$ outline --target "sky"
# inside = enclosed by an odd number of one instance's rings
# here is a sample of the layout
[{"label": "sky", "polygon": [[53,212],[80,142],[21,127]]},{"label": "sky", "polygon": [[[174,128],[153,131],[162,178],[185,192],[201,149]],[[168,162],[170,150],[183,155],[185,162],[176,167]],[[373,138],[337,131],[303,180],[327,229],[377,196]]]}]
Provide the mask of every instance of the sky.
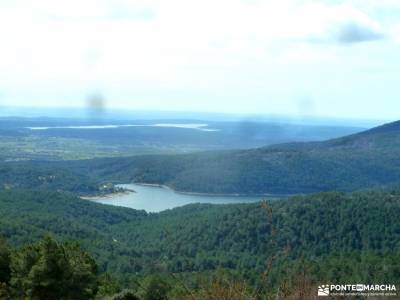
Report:
[{"label": "sky", "polygon": [[200,1],[186,0],[57,0],[0,0],[0,106],[71,107],[97,106],[108,109],[189,111],[331,117],[397,120],[400,109],[400,0],[348,0],[344,1],[324,0],[319,1],[301,0],[204,0]]}]

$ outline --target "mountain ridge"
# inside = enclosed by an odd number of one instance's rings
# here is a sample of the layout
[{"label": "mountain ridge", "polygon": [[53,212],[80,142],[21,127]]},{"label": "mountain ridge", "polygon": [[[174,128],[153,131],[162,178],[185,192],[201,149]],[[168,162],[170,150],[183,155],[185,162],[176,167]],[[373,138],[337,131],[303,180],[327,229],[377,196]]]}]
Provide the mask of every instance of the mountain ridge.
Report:
[{"label": "mountain ridge", "polygon": [[[71,187],[57,182],[45,185],[86,193],[94,193],[99,185],[105,182],[120,183],[147,183],[165,185],[177,191],[213,194],[235,194],[250,195],[273,194],[299,194],[335,190],[345,192],[382,187],[400,186],[400,121],[395,121],[360,133],[320,142],[301,142],[280,144],[251,149],[211,151],[183,154],[157,155],[141,155],[129,157],[107,158],[73,161],[40,161],[9,163],[9,167],[16,166],[14,170],[25,170],[27,180],[39,170],[46,170],[46,176],[57,175],[56,178],[75,178]],[[10,173],[5,171],[3,178],[10,178]],[[24,186],[32,188],[32,183]]]},{"label": "mountain ridge", "polygon": [[91,174],[99,179],[122,183],[137,182],[167,185],[176,190],[186,192],[249,194],[282,194],[307,193],[331,190],[350,191],[400,184],[400,133],[399,122],[391,123],[356,134],[322,142],[296,143],[282,144],[247,150],[212,151],[178,155],[150,155],[125,158],[113,158],[61,163],[75,172],[83,174]]}]

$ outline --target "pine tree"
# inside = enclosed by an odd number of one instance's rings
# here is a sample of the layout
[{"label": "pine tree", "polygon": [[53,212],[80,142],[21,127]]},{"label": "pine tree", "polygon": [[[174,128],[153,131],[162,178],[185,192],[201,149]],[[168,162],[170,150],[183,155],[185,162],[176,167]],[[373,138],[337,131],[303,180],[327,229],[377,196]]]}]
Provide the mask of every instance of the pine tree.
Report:
[{"label": "pine tree", "polygon": [[79,248],[77,244],[61,244],[50,237],[45,237],[43,240],[36,244],[28,246],[17,252],[12,256],[11,265],[11,283],[15,297],[27,297],[30,299],[92,299],[97,291],[97,267],[93,259]]}]

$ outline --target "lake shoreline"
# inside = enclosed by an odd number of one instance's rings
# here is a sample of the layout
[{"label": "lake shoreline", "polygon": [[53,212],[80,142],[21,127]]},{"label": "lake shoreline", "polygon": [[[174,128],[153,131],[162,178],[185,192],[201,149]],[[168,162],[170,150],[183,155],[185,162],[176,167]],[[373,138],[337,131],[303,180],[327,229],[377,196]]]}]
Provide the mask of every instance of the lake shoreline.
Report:
[{"label": "lake shoreline", "polygon": [[[158,184],[144,183],[140,183],[134,182],[136,183],[128,183],[142,186],[146,186],[162,188],[170,190],[174,192],[175,193],[183,195],[199,196],[218,197],[239,197],[237,198],[244,197],[272,197],[276,198],[289,197],[294,195],[274,194],[249,194],[227,193],[220,193],[222,194],[213,193],[190,192],[176,190],[173,188],[167,185]],[[117,184],[122,187],[128,184]]]},{"label": "lake shoreline", "polygon": [[129,185],[134,185],[152,187],[168,190],[176,194],[181,195],[205,197],[216,197],[214,198],[223,197],[229,197],[236,198],[240,201],[240,198],[253,197],[251,198],[259,197],[261,202],[264,197],[272,198],[276,199],[281,198],[287,198],[293,195],[273,194],[257,194],[259,195],[233,193],[231,194],[227,193],[223,194],[209,193],[193,192],[189,192],[176,190],[168,185],[149,183],[139,183],[135,182],[136,183],[114,184],[122,190],[102,195],[92,196],[81,196],[80,198],[84,200],[94,201],[101,200],[111,200],[115,197],[132,194],[137,192],[133,189],[126,186]]},{"label": "lake shoreline", "polygon": [[[195,203],[204,204],[213,204],[217,205],[226,204],[235,204],[256,203],[265,200],[279,200],[277,196],[273,197],[257,196],[252,197],[233,194],[223,196],[216,194],[194,193],[190,193],[175,191],[170,186],[157,184],[141,183],[117,184],[114,182],[116,188],[115,193],[94,197],[84,197],[84,199],[98,203],[109,205],[127,207],[138,210],[144,210],[150,213],[157,213],[162,211]],[[127,191],[128,190],[134,190],[134,193]]]},{"label": "lake shoreline", "polygon": [[124,190],[111,193],[103,194],[105,195],[89,196],[81,196],[80,198],[84,200],[90,200],[88,201],[97,200],[103,199],[102,200],[108,199],[112,199],[115,195],[116,196],[128,195],[132,193],[136,193],[136,191],[132,189],[124,189]]}]

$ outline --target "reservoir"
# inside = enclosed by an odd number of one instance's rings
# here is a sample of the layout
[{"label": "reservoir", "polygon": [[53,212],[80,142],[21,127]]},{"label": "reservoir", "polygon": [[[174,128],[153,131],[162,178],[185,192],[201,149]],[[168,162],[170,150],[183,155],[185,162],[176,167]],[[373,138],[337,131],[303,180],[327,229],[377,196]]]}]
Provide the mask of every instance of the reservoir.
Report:
[{"label": "reservoir", "polygon": [[194,195],[184,194],[176,192],[168,188],[163,187],[135,184],[122,184],[117,186],[136,191],[134,192],[116,194],[105,197],[91,198],[92,201],[104,204],[127,207],[139,210],[144,210],[148,212],[158,212],[192,203],[208,203],[213,204],[246,203],[262,201],[263,197],[229,196]]}]

